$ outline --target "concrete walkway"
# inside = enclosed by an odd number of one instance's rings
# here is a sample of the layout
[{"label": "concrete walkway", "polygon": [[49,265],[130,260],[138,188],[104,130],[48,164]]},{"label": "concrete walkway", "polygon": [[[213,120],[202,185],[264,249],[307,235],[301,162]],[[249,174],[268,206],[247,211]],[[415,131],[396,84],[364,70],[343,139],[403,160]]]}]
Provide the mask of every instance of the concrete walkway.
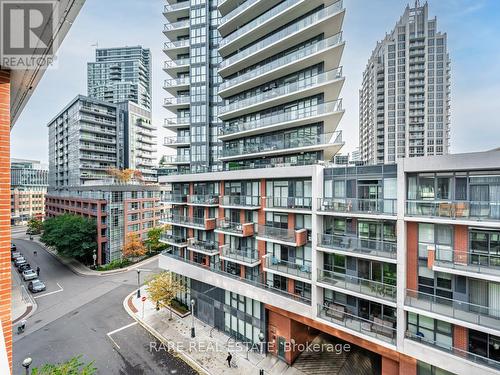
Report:
[{"label": "concrete walkway", "polygon": [[12,323],[15,324],[22,319],[26,319],[35,311],[37,306],[35,301],[32,297],[30,293],[24,285],[17,271],[12,267],[12,278],[11,276],[12,284],[12,294],[11,305],[12,309],[11,314]]},{"label": "concrete walkway", "polygon": [[[195,318],[194,323],[196,335],[194,339],[190,338],[192,321],[191,315],[182,318],[173,313],[173,320],[170,320],[170,313],[166,308],[156,312],[154,304],[147,299],[147,293],[144,286],[141,290],[141,295],[146,297],[146,302],[142,301],[136,297],[136,292],[132,293],[125,299],[123,304],[126,311],[147,330],[163,344],[155,346],[153,342],[150,346],[150,350],[163,350],[168,349],[179,354],[188,364],[201,373],[214,375],[225,374],[253,374],[258,375],[261,368],[266,374],[295,375],[304,375],[304,373],[290,366],[273,356],[269,355],[265,356],[255,351],[247,352],[247,347],[237,343],[227,335],[216,330]],[[232,355],[235,367],[229,368],[226,359],[229,351]]]},{"label": "concrete walkway", "polygon": [[38,244],[42,247],[50,254],[56,258],[62,263],[68,267],[74,272],[80,275],[85,276],[104,276],[127,272],[134,269],[139,268],[157,259],[159,255],[156,255],[134,264],[129,267],[106,271],[99,271],[93,270],[84,265],[75,259],[69,258],[64,257],[58,254],[57,251],[49,247],[44,244],[39,240],[39,236],[35,236],[33,241]]}]

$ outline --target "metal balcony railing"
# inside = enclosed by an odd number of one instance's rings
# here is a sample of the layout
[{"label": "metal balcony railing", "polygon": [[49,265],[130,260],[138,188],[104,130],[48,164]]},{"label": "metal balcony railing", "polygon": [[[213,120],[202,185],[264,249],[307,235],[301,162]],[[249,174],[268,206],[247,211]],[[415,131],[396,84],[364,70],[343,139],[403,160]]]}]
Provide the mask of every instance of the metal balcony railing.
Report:
[{"label": "metal balcony railing", "polygon": [[491,220],[495,221],[500,220],[500,201],[448,201],[426,200],[406,200],[406,215],[411,216],[437,217],[455,219]]},{"label": "metal balcony railing", "polygon": [[290,262],[279,259],[275,257],[270,254],[268,254],[262,258],[266,259],[265,260],[265,267],[269,269],[284,273],[290,275],[300,277],[306,279],[311,279],[311,262],[306,260],[296,260],[300,263],[294,262]]},{"label": "metal balcony railing", "polygon": [[160,241],[167,243],[173,243],[181,246],[183,245],[187,245],[187,238],[184,236],[182,236],[171,234],[162,233],[160,237]]},{"label": "metal balcony railing", "polygon": [[318,198],[318,206],[320,211],[328,212],[357,213],[382,214],[396,215],[397,209],[397,199],[370,199],[348,198]]},{"label": "metal balcony railing", "polygon": [[310,210],[312,207],[312,197],[266,197],[266,208],[274,208],[295,209],[303,209]]},{"label": "metal balcony railing", "polygon": [[493,275],[500,275],[500,254],[489,253],[479,250],[475,250],[473,249],[469,251],[453,250],[443,249],[436,246],[435,253],[435,259],[434,264],[441,267],[463,271]]},{"label": "metal balcony railing", "polygon": [[258,253],[255,249],[251,248],[243,247],[238,249],[234,249],[229,246],[231,245],[223,245],[221,249],[221,255],[226,258],[232,259],[237,261],[249,264],[253,264],[259,261]]},{"label": "metal balcony railing", "polygon": [[190,204],[197,205],[218,205],[219,203],[219,196],[215,194],[212,194],[208,195],[189,195],[188,198],[188,203]]},{"label": "metal balcony railing", "polygon": [[214,255],[219,253],[219,244],[215,241],[206,241],[198,240],[193,238],[188,241],[188,249],[191,249],[195,251],[198,251],[205,254],[214,254]]},{"label": "metal balcony railing", "polygon": [[232,206],[253,207],[260,207],[261,205],[261,197],[259,196],[246,196],[236,195],[232,196],[231,195],[227,196],[223,196],[222,198],[221,205],[226,206]]},{"label": "metal balcony railing", "polygon": [[169,202],[176,203],[186,203],[187,201],[187,197],[188,196],[179,194],[171,193],[164,193],[161,198],[163,202],[171,203]]},{"label": "metal balcony railing", "polygon": [[190,141],[190,136],[175,136],[171,137],[165,137],[164,140],[164,145],[182,144],[189,143]]},{"label": "metal balcony railing", "polygon": [[288,229],[278,228],[266,225],[257,225],[258,236],[282,241],[286,242],[295,243],[295,231]]},{"label": "metal balcony railing", "polygon": [[180,224],[194,226],[201,228],[205,228],[205,218],[203,217],[191,217],[179,215],[171,214],[164,216],[161,220],[168,223],[176,224]]}]

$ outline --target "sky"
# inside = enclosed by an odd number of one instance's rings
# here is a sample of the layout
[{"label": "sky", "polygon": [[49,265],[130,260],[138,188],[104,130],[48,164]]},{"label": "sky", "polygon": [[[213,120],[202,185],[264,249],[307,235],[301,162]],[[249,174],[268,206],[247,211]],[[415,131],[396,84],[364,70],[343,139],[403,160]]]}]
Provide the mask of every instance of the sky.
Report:
[{"label": "sky", "polygon": [[[158,126],[160,143],[169,132],[162,127],[164,117],[172,117],[161,105],[166,94],[161,87],[168,75],[161,69],[165,58],[161,48],[166,39],[162,32],[165,21],[162,14],[164,0],[87,0],[79,15],[59,49],[57,67],[46,72],[11,132],[12,148],[11,157],[35,159],[48,162],[48,122],[72,99],[79,94],[86,94],[86,63],[94,60],[96,42],[100,48],[139,45],[151,49],[153,57],[153,119]],[[500,118],[499,114],[500,78],[500,0],[429,0],[429,17],[437,16],[438,30],[447,33],[451,65],[452,84],[451,95],[451,153],[489,150],[500,146]],[[403,12],[409,0],[343,0],[346,11],[342,36],[346,42],[342,63],[346,81],[341,95],[346,112],[340,124],[345,144],[342,152],[349,152],[356,148],[358,143],[358,92],[366,63],[377,41],[382,39],[393,27]],[[158,156],[173,152],[159,145]]]}]

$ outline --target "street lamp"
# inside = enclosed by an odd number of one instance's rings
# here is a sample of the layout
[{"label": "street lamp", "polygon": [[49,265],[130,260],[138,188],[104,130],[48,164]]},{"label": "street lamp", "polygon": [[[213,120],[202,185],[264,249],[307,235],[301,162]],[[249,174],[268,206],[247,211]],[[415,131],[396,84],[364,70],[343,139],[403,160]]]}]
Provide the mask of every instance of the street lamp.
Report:
[{"label": "street lamp", "polygon": [[140,289],[140,274],[141,270],[139,269],[137,269],[138,284],[137,297],[138,298],[142,297],[141,296]]},{"label": "street lamp", "polygon": [[94,249],[92,257],[93,259],[93,266],[95,270],[96,268],[96,261],[97,257],[95,249]]},{"label": "street lamp", "polygon": [[195,324],[194,317],[194,310],[195,300],[193,299],[191,299],[191,309],[192,321],[191,334],[191,338],[195,338],[195,327],[194,322]]},{"label": "street lamp", "polygon": [[32,363],[32,358],[28,357],[23,360],[22,365],[25,369],[26,373],[26,375],[29,375],[29,368]]}]

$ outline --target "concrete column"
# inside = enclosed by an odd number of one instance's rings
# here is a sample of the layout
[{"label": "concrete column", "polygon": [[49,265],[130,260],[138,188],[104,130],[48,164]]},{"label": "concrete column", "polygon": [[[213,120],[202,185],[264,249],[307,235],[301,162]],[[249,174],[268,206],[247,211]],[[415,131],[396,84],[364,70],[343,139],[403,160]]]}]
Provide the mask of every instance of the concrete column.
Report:
[{"label": "concrete column", "polygon": [[321,215],[317,215],[318,205],[318,198],[323,198],[324,182],[324,166],[315,165],[313,166],[312,181],[312,215],[311,219],[312,227],[311,235],[312,239],[311,248],[311,279],[312,283],[311,290],[311,299],[313,318],[317,315],[317,304],[323,300],[323,292],[322,288],[316,286],[318,275],[317,269],[323,266],[323,260],[322,253],[317,250],[318,240],[318,235],[323,232],[323,219]]}]

